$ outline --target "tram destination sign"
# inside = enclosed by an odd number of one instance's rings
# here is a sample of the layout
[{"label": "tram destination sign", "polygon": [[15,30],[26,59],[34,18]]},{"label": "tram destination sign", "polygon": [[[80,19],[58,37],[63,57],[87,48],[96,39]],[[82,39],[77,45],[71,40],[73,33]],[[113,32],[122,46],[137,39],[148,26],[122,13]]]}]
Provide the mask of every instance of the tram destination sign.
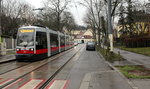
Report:
[{"label": "tram destination sign", "polygon": [[34,29],[21,29],[20,31],[21,33],[25,33],[34,32]]}]

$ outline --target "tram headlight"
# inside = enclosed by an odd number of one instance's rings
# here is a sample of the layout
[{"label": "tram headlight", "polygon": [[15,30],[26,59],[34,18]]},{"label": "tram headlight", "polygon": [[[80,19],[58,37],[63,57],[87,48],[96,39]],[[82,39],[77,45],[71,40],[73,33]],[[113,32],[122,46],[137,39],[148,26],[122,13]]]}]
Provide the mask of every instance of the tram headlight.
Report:
[{"label": "tram headlight", "polygon": [[16,51],[20,51],[20,48],[16,48]]},{"label": "tram headlight", "polygon": [[34,51],[34,48],[30,48],[30,51]]}]

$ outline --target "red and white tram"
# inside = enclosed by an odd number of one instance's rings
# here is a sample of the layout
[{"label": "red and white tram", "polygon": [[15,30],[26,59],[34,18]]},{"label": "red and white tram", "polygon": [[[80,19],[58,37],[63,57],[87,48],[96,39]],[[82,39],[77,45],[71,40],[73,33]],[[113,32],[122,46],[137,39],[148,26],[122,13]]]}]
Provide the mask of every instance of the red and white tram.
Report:
[{"label": "red and white tram", "polygon": [[73,40],[71,36],[61,33],[57,31],[54,31],[50,29],[45,27],[35,26],[25,26],[18,29],[18,31],[16,45],[16,59],[19,61],[29,60],[29,61],[42,59],[48,57],[66,50],[72,47],[73,47]]}]

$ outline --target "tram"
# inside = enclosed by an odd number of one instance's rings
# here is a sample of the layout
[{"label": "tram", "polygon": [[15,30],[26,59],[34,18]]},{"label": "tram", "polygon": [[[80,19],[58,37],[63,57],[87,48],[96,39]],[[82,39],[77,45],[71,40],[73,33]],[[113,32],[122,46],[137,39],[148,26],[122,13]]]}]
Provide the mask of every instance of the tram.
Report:
[{"label": "tram", "polygon": [[55,31],[46,27],[38,26],[23,26],[18,29],[16,44],[16,57],[17,61],[26,61],[24,60],[30,61],[43,59],[47,57],[49,57],[56,54],[66,50],[74,46],[73,43],[73,37],[69,35],[62,33],[58,31]]}]

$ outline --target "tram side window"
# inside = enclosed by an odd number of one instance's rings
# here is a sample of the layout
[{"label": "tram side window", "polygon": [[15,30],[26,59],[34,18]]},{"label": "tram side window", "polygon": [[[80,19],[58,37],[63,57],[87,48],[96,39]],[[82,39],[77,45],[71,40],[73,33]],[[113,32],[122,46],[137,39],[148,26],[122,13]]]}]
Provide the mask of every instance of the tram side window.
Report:
[{"label": "tram side window", "polygon": [[64,46],[65,44],[65,36],[60,36],[61,38],[60,37],[60,42],[61,46]]},{"label": "tram side window", "polygon": [[57,34],[50,34],[50,39],[51,47],[58,47],[58,38]]},{"label": "tram side window", "polygon": [[46,32],[37,32],[36,35],[36,49],[46,49],[47,47],[47,39]]},{"label": "tram side window", "polygon": [[66,45],[69,45],[69,37],[66,37]]}]

